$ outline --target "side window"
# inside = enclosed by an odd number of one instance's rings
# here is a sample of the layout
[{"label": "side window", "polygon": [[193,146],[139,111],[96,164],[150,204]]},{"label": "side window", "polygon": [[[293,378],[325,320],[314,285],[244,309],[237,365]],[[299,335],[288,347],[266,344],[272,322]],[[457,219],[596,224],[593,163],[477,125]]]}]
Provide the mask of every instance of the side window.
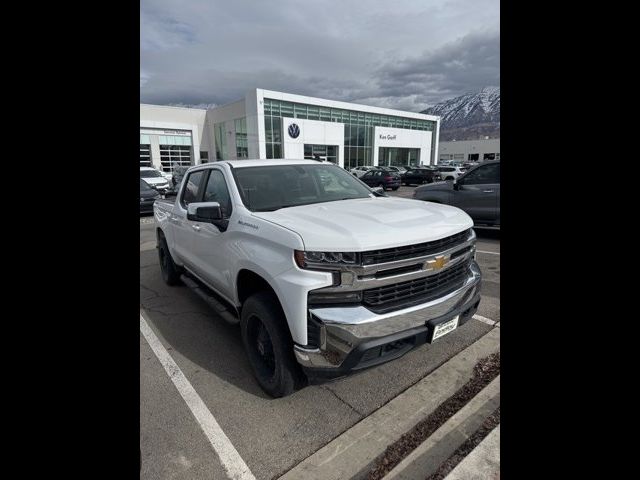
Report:
[{"label": "side window", "polygon": [[373,175],[372,171],[370,171],[366,172],[363,176],[363,178],[366,177],[371,177]]},{"label": "side window", "polygon": [[492,164],[479,167],[467,174],[463,180],[463,184],[467,185],[484,184],[495,184],[500,183],[500,177],[499,164]]},{"label": "side window", "polygon": [[188,176],[182,196],[180,203],[186,209],[189,204],[198,200],[200,191],[199,187],[205,171],[200,171],[192,173]]},{"label": "side window", "polygon": [[220,170],[212,169],[206,185],[203,200],[203,202],[217,202],[220,204],[223,215],[225,218],[230,216],[232,210],[230,196],[224,175]]}]

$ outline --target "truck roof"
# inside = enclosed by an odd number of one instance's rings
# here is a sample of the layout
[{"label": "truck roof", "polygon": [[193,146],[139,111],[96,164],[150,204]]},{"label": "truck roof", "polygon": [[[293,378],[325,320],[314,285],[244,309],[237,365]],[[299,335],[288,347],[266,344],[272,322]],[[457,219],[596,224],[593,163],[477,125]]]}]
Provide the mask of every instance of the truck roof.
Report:
[{"label": "truck roof", "polygon": [[328,162],[321,162],[316,160],[294,159],[257,159],[253,160],[249,159],[247,160],[228,160],[222,161],[232,166],[230,167],[237,168],[263,166],[288,165],[316,165],[320,163],[330,163]]}]

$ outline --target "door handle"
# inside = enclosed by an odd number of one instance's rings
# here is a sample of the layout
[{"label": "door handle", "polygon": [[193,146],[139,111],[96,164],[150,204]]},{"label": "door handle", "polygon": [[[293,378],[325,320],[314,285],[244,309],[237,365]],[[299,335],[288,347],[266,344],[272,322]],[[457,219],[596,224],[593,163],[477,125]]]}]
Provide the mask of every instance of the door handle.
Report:
[{"label": "door handle", "polygon": [[198,225],[192,225],[192,228],[196,231],[200,231],[201,227]]},{"label": "door handle", "polygon": [[495,191],[493,190],[483,190],[483,193],[492,193]]}]

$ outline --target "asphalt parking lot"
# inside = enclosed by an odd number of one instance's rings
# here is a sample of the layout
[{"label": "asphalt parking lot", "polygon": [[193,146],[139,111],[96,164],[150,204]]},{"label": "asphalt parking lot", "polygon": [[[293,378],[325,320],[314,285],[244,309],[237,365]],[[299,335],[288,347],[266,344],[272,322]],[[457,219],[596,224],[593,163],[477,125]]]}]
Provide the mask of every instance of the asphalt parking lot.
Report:
[{"label": "asphalt parking lot", "polygon": [[[239,328],[225,323],[195,294],[184,286],[167,287],[162,280],[156,252],[153,217],[140,217],[140,309],[145,321],[202,401],[255,478],[260,479],[277,478],[337,436],[417,382],[492,328],[486,321],[500,321],[500,237],[497,231],[477,229],[477,259],[484,275],[482,300],[476,318],[431,345],[419,347],[397,360],[350,377],[322,385],[307,387],[286,398],[272,399],[264,394],[253,377],[241,343]],[[228,477],[204,432],[151,347],[148,338],[140,334],[140,421],[142,464],[141,479],[215,479]],[[410,197],[413,187],[401,187],[394,195]]]}]

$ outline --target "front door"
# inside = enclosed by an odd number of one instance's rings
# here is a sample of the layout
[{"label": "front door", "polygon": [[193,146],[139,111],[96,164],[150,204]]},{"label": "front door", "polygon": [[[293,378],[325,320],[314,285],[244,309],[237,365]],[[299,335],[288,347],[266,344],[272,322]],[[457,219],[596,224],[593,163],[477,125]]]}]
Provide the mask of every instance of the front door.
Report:
[{"label": "front door", "polygon": [[[204,281],[229,300],[233,298],[231,271],[231,259],[235,257],[227,250],[229,243],[224,236],[229,234],[214,224],[205,222],[194,222],[199,228],[193,233],[193,255],[195,262],[192,270]],[[232,205],[224,173],[218,168],[210,169],[201,202],[219,202],[225,220],[230,218],[232,211]]]},{"label": "front door", "polygon": [[477,167],[461,177],[457,182],[458,190],[453,192],[454,205],[460,208],[466,212],[476,221],[493,223],[498,218],[498,203],[500,183],[500,167],[499,163],[494,163]]}]

